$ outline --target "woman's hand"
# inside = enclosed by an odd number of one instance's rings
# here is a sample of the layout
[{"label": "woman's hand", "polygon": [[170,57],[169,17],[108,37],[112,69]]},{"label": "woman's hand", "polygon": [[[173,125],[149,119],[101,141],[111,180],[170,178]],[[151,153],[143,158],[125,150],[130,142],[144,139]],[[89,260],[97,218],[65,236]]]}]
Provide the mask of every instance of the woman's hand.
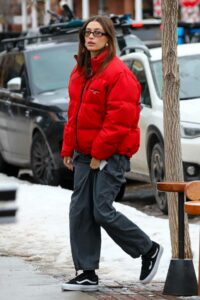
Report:
[{"label": "woman's hand", "polygon": [[73,171],[73,169],[72,158],[70,156],[66,156],[65,158],[64,156],[63,162],[64,164],[67,168],[68,169],[72,171]]},{"label": "woman's hand", "polygon": [[99,169],[100,163],[101,161],[100,160],[93,157],[91,160],[90,164],[90,168],[94,170]]}]

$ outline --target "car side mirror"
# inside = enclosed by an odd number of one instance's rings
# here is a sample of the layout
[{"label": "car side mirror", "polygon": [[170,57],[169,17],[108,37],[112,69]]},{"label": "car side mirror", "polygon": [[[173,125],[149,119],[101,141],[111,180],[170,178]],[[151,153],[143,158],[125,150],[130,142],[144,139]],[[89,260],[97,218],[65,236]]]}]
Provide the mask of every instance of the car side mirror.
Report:
[{"label": "car side mirror", "polygon": [[21,87],[22,81],[21,77],[17,77],[10,79],[7,83],[7,88],[11,91],[17,92],[21,91]]}]

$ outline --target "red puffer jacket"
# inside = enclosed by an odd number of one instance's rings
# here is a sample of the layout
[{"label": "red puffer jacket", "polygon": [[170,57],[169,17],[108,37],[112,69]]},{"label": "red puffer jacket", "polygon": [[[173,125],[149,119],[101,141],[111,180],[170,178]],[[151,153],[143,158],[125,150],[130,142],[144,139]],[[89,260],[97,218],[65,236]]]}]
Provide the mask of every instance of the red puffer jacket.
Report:
[{"label": "red puffer jacket", "polygon": [[75,67],[71,74],[69,85],[69,91],[70,101],[68,113],[68,121],[65,126],[63,144],[61,154],[63,156],[72,156],[74,150],[84,153],[101,160],[107,159],[112,155],[116,153],[130,157],[138,150],[139,146],[140,134],[138,124],[140,109],[139,101],[141,89],[140,85],[135,77],[128,68],[118,57],[114,57],[105,69],[101,72],[98,71],[107,54],[106,50],[98,56],[92,59],[92,65],[93,75],[90,79],[86,80],[82,76],[80,71]]}]

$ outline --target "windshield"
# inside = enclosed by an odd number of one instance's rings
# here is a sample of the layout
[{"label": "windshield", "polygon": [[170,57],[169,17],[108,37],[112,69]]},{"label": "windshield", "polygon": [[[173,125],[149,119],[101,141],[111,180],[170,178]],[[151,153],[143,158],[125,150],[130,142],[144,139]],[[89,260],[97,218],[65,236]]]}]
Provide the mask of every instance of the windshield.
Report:
[{"label": "windshield", "polygon": [[[180,100],[185,100],[195,98],[200,98],[200,86],[199,82],[200,78],[200,55],[192,55],[194,56],[190,56],[180,57],[179,60],[180,84],[180,88],[179,95]],[[161,61],[157,61],[152,63],[152,66],[155,83],[157,91],[158,94],[161,99],[162,96],[162,88],[163,84],[162,75],[162,63]]]},{"label": "windshield", "polygon": [[29,73],[31,84],[32,89],[34,94],[38,94],[58,89],[67,88],[68,81],[70,73],[76,62],[75,61],[74,56],[77,52],[77,43],[67,44],[57,45],[53,47],[46,49],[39,49],[28,53],[29,59]]}]

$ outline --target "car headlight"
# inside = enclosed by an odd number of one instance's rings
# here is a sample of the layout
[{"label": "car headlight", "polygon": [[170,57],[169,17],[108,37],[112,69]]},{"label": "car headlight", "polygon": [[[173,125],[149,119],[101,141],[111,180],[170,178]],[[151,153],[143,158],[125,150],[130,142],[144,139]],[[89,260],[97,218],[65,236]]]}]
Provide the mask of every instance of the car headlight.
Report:
[{"label": "car headlight", "polygon": [[198,123],[193,123],[181,122],[181,137],[184,138],[191,138],[189,139],[200,137],[200,124]]},{"label": "car headlight", "polygon": [[59,112],[57,113],[60,118],[66,121],[68,116],[68,112],[66,111],[62,111],[64,112]]},{"label": "car headlight", "polygon": [[61,112],[49,112],[50,117],[51,115],[52,120],[57,121],[55,122],[62,121],[66,121],[67,119],[67,112],[63,111],[59,111]]}]

